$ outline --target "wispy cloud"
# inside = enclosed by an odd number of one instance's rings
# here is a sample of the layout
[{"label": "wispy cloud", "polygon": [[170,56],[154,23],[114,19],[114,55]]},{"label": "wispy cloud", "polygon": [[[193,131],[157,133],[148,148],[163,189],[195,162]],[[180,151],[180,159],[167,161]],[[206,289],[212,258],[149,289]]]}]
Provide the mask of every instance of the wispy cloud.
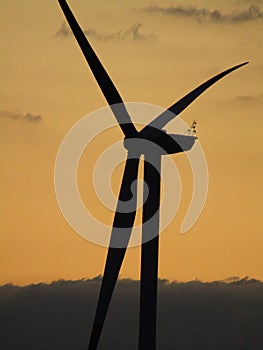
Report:
[{"label": "wispy cloud", "polygon": [[256,102],[262,100],[263,94],[258,94],[260,95],[239,95],[235,97],[235,99],[241,102]]},{"label": "wispy cloud", "polygon": [[222,11],[218,9],[211,9],[203,7],[199,8],[195,6],[166,6],[150,5],[144,8],[144,11],[150,13],[156,13],[173,16],[192,18],[196,20],[203,21],[225,22],[229,22],[236,23],[255,20],[263,18],[263,12],[259,6],[252,4],[247,9],[234,11],[227,13]]},{"label": "wispy cloud", "polygon": [[16,112],[4,111],[0,111],[0,117],[3,118],[11,119],[16,120],[21,120],[31,122],[38,122],[42,121],[42,116],[39,114],[26,113]]},{"label": "wispy cloud", "polygon": [[[263,305],[263,282],[246,278],[242,279],[234,278],[231,280],[206,283],[195,281],[184,283],[177,282],[169,283],[164,280],[159,281],[158,316],[158,348],[163,350],[178,349],[190,350],[225,349],[238,350],[242,349],[257,350],[262,341]],[[0,325],[2,333],[0,344],[1,349],[41,349],[58,350],[85,349],[87,345],[95,310],[101,279],[97,278],[92,280],[64,281],[53,282],[49,285],[42,284],[19,287],[8,285],[0,287]],[[100,349],[131,350],[136,349],[137,345],[138,329],[139,282],[130,280],[120,280],[116,288],[101,340]]]},{"label": "wispy cloud", "polygon": [[[120,40],[142,41],[151,40],[155,40],[157,37],[153,34],[146,34],[141,31],[143,26],[141,22],[136,22],[131,26],[127,29],[108,33],[104,32],[99,32],[93,28],[84,29],[84,32],[88,37],[93,38],[99,41]],[[64,22],[58,30],[54,35],[54,37],[67,37],[73,34],[67,24]]]},{"label": "wispy cloud", "polygon": [[245,4],[251,4],[253,5],[258,4],[262,4],[262,0],[236,0],[236,3],[240,4],[244,3]]},{"label": "wispy cloud", "polygon": [[236,99],[240,101],[247,102],[251,101],[255,99],[255,97],[250,95],[238,95],[240,96],[236,96]]}]

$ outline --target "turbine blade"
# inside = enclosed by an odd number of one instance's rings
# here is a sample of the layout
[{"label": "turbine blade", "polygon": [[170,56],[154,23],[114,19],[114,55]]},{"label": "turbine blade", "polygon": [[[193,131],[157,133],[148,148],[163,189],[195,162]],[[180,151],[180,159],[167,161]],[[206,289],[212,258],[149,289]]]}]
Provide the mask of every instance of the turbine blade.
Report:
[{"label": "turbine blade", "polygon": [[[88,350],[96,350],[100,337],[111,299],[118,277],[121,266],[124,258],[131,234],[136,214],[137,196],[137,185],[136,181],[138,176],[139,157],[138,155],[135,159],[128,155],[126,162],[123,178],[119,195],[119,198],[114,220],[111,237],[110,245],[108,251],[104,272],[102,283],[92,330]],[[133,194],[131,191],[131,185],[134,183]],[[128,200],[129,205],[125,205]]]},{"label": "turbine blade", "polygon": [[[249,63],[250,62],[247,62],[237,65],[226,70],[211,78],[193,90],[181,99],[171,106],[164,112],[156,118],[150,123],[145,128],[145,129],[149,126],[161,129],[170,121],[178,115],[196,99],[200,95],[211,86],[219,80],[228,74],[237,69]],[[173,113],[167,113],[167,111],[171,112]]]},{"label": "turbine blade", "polygon": [[[58,1],[65,16],[78,43],[95,78],[103,94],[111,108],[122,130],[126,137],[131,137],[137,134],[137,131],[131,120],[127,110],[120,95],[111,79],[100,61],[86,37],[75,18],[70,8],[65,0],[58,0]],[[119,104],[117,109],[111,107],[115,104]]]}]

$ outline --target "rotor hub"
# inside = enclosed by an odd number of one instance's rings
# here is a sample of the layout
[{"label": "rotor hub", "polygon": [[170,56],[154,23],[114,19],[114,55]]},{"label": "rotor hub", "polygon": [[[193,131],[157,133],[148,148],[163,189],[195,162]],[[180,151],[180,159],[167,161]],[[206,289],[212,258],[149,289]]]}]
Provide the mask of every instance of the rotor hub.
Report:
[{"label": "rotor hub", "polygon": [[191,149],[198,137],[194,135],[169,134],[168,135],[166,131],[151,127],[148,127],[140,133],[138,133],[137,137],[127,138],[124,139],[124,147],[128,150],[133,152],[137,154],[159,154],[157,155],[173,154],[187,151]]}]

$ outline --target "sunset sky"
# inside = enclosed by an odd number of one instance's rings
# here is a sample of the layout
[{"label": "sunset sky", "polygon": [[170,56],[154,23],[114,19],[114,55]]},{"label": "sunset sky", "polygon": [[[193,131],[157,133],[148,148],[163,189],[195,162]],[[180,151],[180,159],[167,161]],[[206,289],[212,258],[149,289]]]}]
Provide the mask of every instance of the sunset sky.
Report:
[{"label": "sunset sky", "polygon": [[[70,0],[69,4],[83,29],[87,31],[90,41],[126,102],[142,102],[167,107],[208,78],[232,66],[246,61],[250,64],[226,77],[206,92],[180,115],[190,125],[196,118],[198,136],[207,158],[209,174],[209,192],[204,210],[195,226],[185,235],[180,234],[180,228],[191,198],[192,188],[191,171],[183,155],[174,156],[182,181],[182,203],[174,220],[161,236],[159,277],[164,279],[184,281],[196,279],[210,281],[236,276],[263,279],[262,184],[263,168],[262,164],[263,56],[263,2],[246,0],[148,1],[142,0],[108,1]],[[0,18],[1,58],[0,127],[1,156],[0,189],[1,193],[0,250],[0,284],[11,283],[22,285],[43,281],[48,282],[59,279],[91,278],[102,273],[107,249],[83,239],[68,226],[59,209],[54,191],[54,166],[59,146],[68,130],[82,117],[107,105],[66,23],[56,0],[37,1],[31,0],[2,1]],[[128,249],[120,277],[139,279],[140,247]],[[95,202],[94,194],[87,195],[92,174],[88,168],[89,154],[85,154],[80,164],[79,183],[80,191],[87,206]],[[113,175],[113,186],[117,192],[123,170],[120,166]],[[104,216],[104,209],[95,203],[94,209],[98,217]],[[123,134],[117,129],[114,138],[121,140]],[[97,140],[101,148],[104,140]],[[171,122],[169,131],[174,130]],[[113,213],[108,218],[110,224]]]}]

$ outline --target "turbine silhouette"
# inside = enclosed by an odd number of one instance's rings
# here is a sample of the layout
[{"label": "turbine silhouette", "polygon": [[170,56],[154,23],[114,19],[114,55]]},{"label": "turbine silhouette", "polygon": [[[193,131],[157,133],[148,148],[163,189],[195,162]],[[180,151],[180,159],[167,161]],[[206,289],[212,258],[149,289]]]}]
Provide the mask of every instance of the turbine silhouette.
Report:
[{"label": "turbine silhouette", "polygon": [[[241,63],[220,73],[203,83],[167,109],[139,132],[134,125],[120,95],[84,34],[65,0],[58,0],[63,12],[94,76],[116,119],[124,135],[124,146],[128,151],[114,219],[104,272],[88,349],[93,350],[97,349],[98,344],[108,309],[114,289],[130,238],[136,214],[137,188],[138,168],[141,155],[144,155],[144,182],[148,188],[144,187],[143,221],[142,230],[141,271],[140,300],[139,350],[156,350],[156,320],[157,298],[158,262],[159,230],[160,184],[161,160],[162,155],[188,151],[192,148],[197,138],[195,135],[185,135],[167,134],[162,128],[170,121],[177,116],[201,94],[212,85],[228,74],[249,62]],[[129,203],[128,212],[123,210],[124,203]],[[131,190],[132,184],[136,186],[132,194]],[[124,231],[120,237],[120,230]],[[116,248],[120,242],[120,247]]]}]

